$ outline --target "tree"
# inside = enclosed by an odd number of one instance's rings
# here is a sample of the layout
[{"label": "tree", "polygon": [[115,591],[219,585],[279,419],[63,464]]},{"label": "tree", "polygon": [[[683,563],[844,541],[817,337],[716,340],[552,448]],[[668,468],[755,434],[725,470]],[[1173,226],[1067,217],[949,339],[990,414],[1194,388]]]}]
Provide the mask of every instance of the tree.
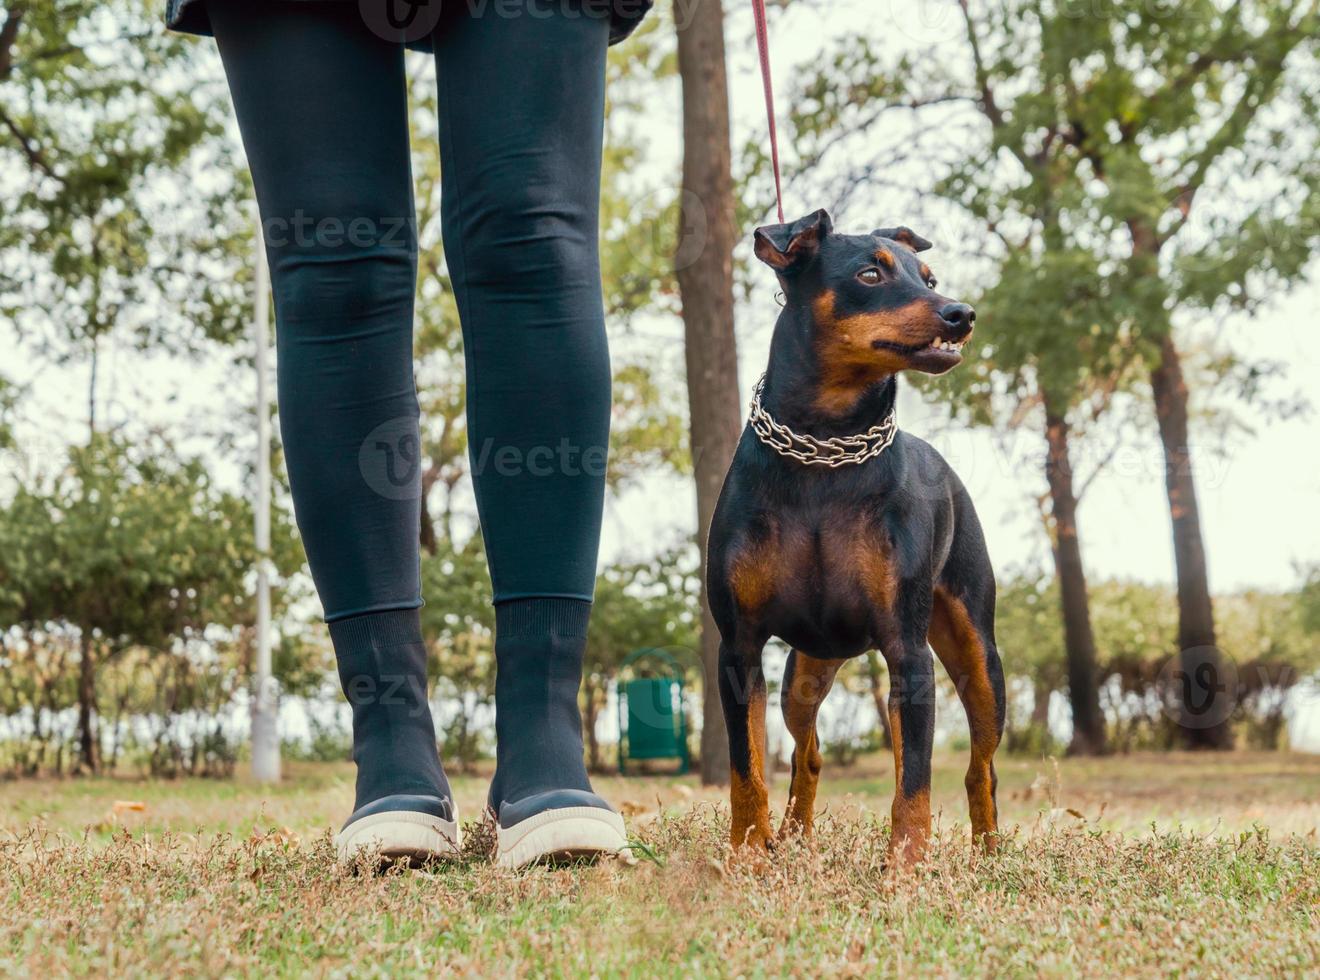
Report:
[{"label": "tree", "polygon": [[[1147,311],[1147,339],[1139,348],[1147,369],[1165,460],[1165,479],[1173,536],[1179,611],[1178,648],[1189,676],[1204,664],[1221,673],[1190,447],[1188,390],[1174,330],[1177,311],[1257,310],[1278,288],[1299,278],[1318,243],[1320,168],[1316,163],[1317,111],[1314,38],[1320,27],[1320,7],[1312,0],[1231,4],[1203,0],[1169,9],[1139,3],[1115,4],[1102,15],[1076,23],[1041,21],[1070,55],[1060,68],[1089,64],[1089,77],[1060,84],[1058,106],[1062,137],[1085,163],[1085,175],[1105,188],[1105,216],[1126,233],[1126,255],[1134,271],[1154,276],[1162,287]],[[1216,725],[1183,724],[1183,742],[1191,748],[1231,748],[1232,731],[1227,719]],[[1192,233],[1204,213],[1209,240]],[[1251,193],[1244,181],[1270,189]]]},{"label": "tree", "polygon": [[[1004,426],[1041,418],[1046,436],[1051,531],[1064,615],[1074,714],[1085,730],[1082,751],[1102,745],[1094,686],[1094,633],[1088,622],[1075,507],[1086,481],[1073,480],[1071,436],[1118,405],[1151,393],[1165,453],[1179,592],[1179,649],[1189,662],[1218,661],[1188,444],[1187,392],[1175,339],[1175,321],[1200,313],[1257,308],[1280,286],[1300,277],[1317,241],[1316,101],[1314,52],[1303,45],[1318,27],[1315,2],[1229,4],[1215,0],[1172,6],[1119,1],[1085,8],[1020,0],[975,8],[960,0],[963,22],[953,33],[962,58],[881,57],[864,36],[806,82],[798,126],[809,138],[808,160],[850,151],[852,180],[867,172],[883,180],[895,159],[915,160],[937,175],[933,189],[971,228],[973,254],[986,257],[976,362],[955,372],[943,391],[960,391],[971,418]],[[848,136],[901,114],[914,114],[911,137],[878,153]],[[1230,743],[1228,725],[1183,728],[1188,744],[1223,747]],[[1231,357],[1216,360],[1219,371],[1240,369]]]},{"label": "tree", "polygon": [[[214,625],[231,627],[250,623],[253,612],[246,578],[256,559],[250,502],[214,488],[203,460],[181,457],[164,439],[152,439],[132,448],[120,439],[97,434],[88,445],[70,449],[67,466],[52,476],[37,473],[20,485],[0,515],[0,621],[32,633],[66,632],[76,642],[78,738],[81,765],[93,773],[100,768],[97,687],[98,671],[133,647],[161,651]],[[278,572],[288,576],[302,561],[290,523],[277,514],[272,558]]]},{"label": "tree", "polygon": [[719,637],[705,598],[705,538],[726,472],[742,430],[734,325],[733,254],[736,236],[722,0],[677,0],[676,9],[679,72],[682,83],[683,153],[680,245],[675,257],[684,325],[688,391],[690,444],[695,477],[703,589],[701,646],[704,669],[701,774],[704,785],[728,782],[728,746],[717,682]]},{"label": "tree", "polygon": [[[1003,744],[1009,752],[1039,754],[1049,751],[1053,745],[1049,724],[1050,702],[1055,691],[1067,691],[1066,663],[1061,661],[1058,652],[1064,646],[1057,577],[1032,570],[1011,572],[1001,577],[997,585],[996,632],[1000,649],[1005,652],[1005,665],[1008,672],[1009,707]],[[1024,687],[1031,691],[1031,711],[1024,717],[1015,709],[1025,693]]]},{"label": "tree", "polygon": [[[16,179],[6,185],[0,240],[0,313],[31,348],[57,361],[84,360],[90,365],[86,410],[89,429],[96,430],[98,368],[107,343],[118,339],[140,350],[195,351],[207,340],[231,341],[242,334],[247,295],[250,225],[239,202],[246,196],[223,136],[227,115],[216,87],[195,84],[197,46],[161,29],[155,0],[69,0],[57,3],[11,0],[0,13],[0,166]],[[208,178],[198,179],[198,165],[205,162]]]}]

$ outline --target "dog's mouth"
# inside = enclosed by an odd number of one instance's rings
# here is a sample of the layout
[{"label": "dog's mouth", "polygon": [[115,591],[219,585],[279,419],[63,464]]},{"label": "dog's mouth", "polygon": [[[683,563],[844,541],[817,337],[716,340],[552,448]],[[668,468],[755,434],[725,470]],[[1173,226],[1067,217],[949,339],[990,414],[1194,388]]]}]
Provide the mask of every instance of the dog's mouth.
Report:
[{"label": "dog's mouth", "polygon": [[892,351],[906,357],[914,368],[930,373],[943,373],[960,363],[962,359],[962,350],[970,336],[970,332],[960,339],[955,340],[939,336],[924,344],[907,345],[883,340],[873,340],[871,346],[875,349]]},{"label": "dog's mouth", "polygon": [[934,350],[947,353],[960,354],[967,340],[967,336],[960,340],[948,340],[941,338],[937,338],[929,343],[923,350]]}]

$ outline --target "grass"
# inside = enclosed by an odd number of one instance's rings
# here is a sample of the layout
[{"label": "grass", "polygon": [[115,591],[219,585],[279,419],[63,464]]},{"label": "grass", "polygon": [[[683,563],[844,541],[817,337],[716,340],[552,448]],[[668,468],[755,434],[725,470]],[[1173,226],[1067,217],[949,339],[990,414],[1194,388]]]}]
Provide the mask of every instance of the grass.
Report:
[{"label": "grass", "polygon": [[[341,873],[331,862],[329,828],[352,801],[350,766],[301,764],[274,790],[247,783],[155,782],[118,779],[0,783],[0,974],[397,974],[702,975],[820,974],[1211,975],[1313,972],[1320,961],[1320,757],[1243,753],[1223,757],[1166,755],[1059,761],[1002,760],[1000,797],[1007,841],[993,858],[979,858],[968,845],[959,757],[939,757],[934,792],[939,828],[929,861],[910,875],[885,872],[889,767],[879,758],[825,774],[817,837],[808,844],[790,842],[760,868],[726,861],[727,810],[718,792],[702,791],[691,778],[601,779],[597,785],[627,813],[639,860],[554,871],[500,872],[474,854],[460,865],[374,877]],[[482,777],[455,780],[460,807],[474,817],[485,788]]]}]

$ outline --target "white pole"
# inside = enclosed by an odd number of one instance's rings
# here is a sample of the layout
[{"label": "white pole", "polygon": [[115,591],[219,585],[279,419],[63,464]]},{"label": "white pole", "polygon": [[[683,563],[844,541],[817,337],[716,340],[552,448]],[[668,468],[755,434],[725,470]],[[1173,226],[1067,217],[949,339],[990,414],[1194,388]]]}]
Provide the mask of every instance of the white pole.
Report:
[{"label": "white pole", "polygon": [[270,455],[271,450],[270,397],[268,378],[269,327],[269,274],[260,219],[258,216],[256,248],[256,270],[254,296],[255,328],[255,368],[257,376],[257,498],[255,502],[255,542],[258,553],[255,685],[251,721],[253,777],[260,782],[274,782],[280,779],[280,746],[277,722],[278,704],[272,673],[270,622],[270,521],[271,491]]}]

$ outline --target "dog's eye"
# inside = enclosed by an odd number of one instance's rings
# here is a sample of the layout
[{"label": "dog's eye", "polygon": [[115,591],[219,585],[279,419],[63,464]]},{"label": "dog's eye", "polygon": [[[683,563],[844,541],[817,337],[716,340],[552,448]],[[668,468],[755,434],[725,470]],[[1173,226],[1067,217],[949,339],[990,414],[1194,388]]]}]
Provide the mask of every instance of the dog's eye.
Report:
[{"label": "dog's eye", "polygon": [[927,281],[927,286],[932,290],[936,289],[938,285],[938,282],[935,277],[931,276]]},{"label": "dog's eye", "polygon": [[876,268],[867,268],[858,273],[857,279],[869,285],[874,285],[878,284],[883,280],[880,271]]}]

